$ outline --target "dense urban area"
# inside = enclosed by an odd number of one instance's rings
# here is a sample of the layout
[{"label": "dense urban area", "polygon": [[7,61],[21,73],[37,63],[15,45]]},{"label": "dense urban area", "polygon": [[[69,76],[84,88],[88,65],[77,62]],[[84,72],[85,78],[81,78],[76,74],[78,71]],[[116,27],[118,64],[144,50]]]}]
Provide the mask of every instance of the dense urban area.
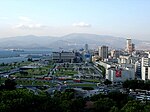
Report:
[{"label": "dense urban area", "polygon": [[[7,63],[0,63],[0,112],[149,112],[150,108],[150,51],[138,50],[135,49],[135,45],[133,44],[131,39],[127,39],[124,49],[112,49],[105,45],[97,47],[99,49],[90,49],[89,45],[85,43],[85,47],[78,50],[76,49],[71,51],[60,48],[59,51],[53,51],[50,55],[44,54],[39,56],[33,55],[28,56],[27,55],[28,59],[24,61]],[[13,48],[12,52],[24,52],[24,50],[14,49]]]}]

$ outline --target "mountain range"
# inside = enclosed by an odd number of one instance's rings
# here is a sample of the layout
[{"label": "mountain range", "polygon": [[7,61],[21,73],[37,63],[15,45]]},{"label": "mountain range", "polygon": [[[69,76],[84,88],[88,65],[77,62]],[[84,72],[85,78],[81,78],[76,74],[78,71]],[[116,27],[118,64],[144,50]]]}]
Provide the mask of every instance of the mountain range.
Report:
[{"label": "mountain range", "polygon": [[[88,34],[84,33],[75,33],[71,34],[59,37],[49,36],[37,36],[33,35],[19,36],[14,37],[2,38],[0,40],[0,48],[3,49],[18,49],[43,48],[48,48],[57,49],[61,48],[66,49],[75,49],[84,48],[84,46],[86,43],[88,44],[90,48],[97,48],[98,46],[105,45],[109,46],[109,48],[113,48],[122,49],[126,47],[126,38],[121,37],[117,37],[105,35]],[[145,41],[137,40],[133,39],[132,41],[135,45],[137,49],[150,49],[150,41]]]}]

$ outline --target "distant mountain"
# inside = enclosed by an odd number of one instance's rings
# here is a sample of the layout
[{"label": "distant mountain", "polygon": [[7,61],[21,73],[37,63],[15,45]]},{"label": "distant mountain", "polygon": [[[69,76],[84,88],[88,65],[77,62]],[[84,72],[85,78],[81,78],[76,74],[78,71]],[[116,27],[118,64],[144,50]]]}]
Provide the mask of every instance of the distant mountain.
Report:
[{"label": "distant mountain", "polygon": [[51,43],[54,43],[52,42],[56,41],[55,37],[43,36],[36,36],[32,35],[28,35],[26,36],[20,36],[14,37],[4,38],[0,39],[0,48],[49,48]]},{"label": "distant mountain", "polygon": [[[36,36],[32,35],[22,36],[13,37],[5,38],[0,39],[0,48],[6,48],[4,49],[14,48],[18,48],[22,49],[29,48],[50,48],[57,49],[61,48],[66,49],[74,49],[83,48],[86,43],[90,45],[88,46],[91,48],[97,48],[97,46],[106,45],[110,47],[111,48],[116,48],[120,49],[121,48],[125,48],[126,44],[126,38],[109,36],[107,35],[86,34],[84,34],[86,33],[75,33],[67,35],[60,37],[42,36]],[[136,48],[141,49],[146,49],[150,48],[150,43],[149,41],[145,41],[137,40],[133,39],[132,41],[136,46]]]},{"label": "distant mountain", "polygon": [[62,38],[63,40],[67,40],[71,42],[73,42],[77,44],[85,46],[83,45],[86,44],[86,43],[93,48],[98,47],[96,46],[106,45],[110,47],[117,48],[123,48],[125,45],[126,39],[124,38],[115,37],[106,35],[102,35],[90,34],[78,33],[74,33],[76,34],[70,34],[63,37]]}]

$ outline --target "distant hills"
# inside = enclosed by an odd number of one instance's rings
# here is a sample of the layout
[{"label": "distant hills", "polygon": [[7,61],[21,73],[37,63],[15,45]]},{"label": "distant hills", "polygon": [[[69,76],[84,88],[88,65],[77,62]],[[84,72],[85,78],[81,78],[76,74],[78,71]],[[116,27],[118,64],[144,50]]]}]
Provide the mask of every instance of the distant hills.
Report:
[{"label": "distant hills", "polygon": [[[120,49],[125,48],[126,44],[126,38],[110,36],[106,35],[87,34],[85,34],[87,33],[75,33],[71,34],[59,37],[45,36],[36,36],[34,35],[20,36],[5,38],[1,38],[0,41],[0,48],[3,49],[8,49],[17,48],[21,49],[40,48],[48,48],[57,49],[61,48],[66,49],[74,49],[83,48],[86,43],[90,45],[88,46],[91,48],[97,48],[97,46],[106,45],[110,47],[111,48],[115,48]],[[138,49],[150,49],[150,41],[146,41],[136,40],[135,39],[131,41],[136,45],[137,50]]]}]

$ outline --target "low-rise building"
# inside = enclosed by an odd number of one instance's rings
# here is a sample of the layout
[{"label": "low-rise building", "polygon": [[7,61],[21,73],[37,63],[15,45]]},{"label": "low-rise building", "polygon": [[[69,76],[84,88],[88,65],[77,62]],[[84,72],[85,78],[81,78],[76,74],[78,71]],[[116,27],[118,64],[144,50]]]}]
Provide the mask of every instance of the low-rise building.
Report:
[{"label": "low-rise building", "polygon": [[109,53],[111,53],[111,57],[116,58],[120,58],[118,57],[124,53],[120,50],[116,50],[114,49]]},{"label": "low-rise building", "polygon": [[75,58],[75,53],[73,52],[67,52],[61,51],[63,52],[53,52],[52,55],[52,60],[55,62],[68,62],[72,63]]},{"label": "low-rise building", "polygon": [[107,79],[113,82],[124,82],[126,80],[131,80],[135,79],[135,72],[134,68],[124,68],[116,67],[112,67],[107,69],[106,70],[106,79]]},{"label": "low-rise building", "polygon": [[123,82],[128,79],[129,80],[135,79],[135,68],[134,64],[116,64],[100,61],[98,62],[97,63],[97,64],[102,66],[104,67],[106,71],[105,78],[113,82]]},{"label": "low-rise building", "polygon": [[121,55],[118,59],[118,63],[123,64],[121,63],[128,64],[135,64],[135,61],[136,63],[139,59],[139,57],[134,57],[131,55]]}]

